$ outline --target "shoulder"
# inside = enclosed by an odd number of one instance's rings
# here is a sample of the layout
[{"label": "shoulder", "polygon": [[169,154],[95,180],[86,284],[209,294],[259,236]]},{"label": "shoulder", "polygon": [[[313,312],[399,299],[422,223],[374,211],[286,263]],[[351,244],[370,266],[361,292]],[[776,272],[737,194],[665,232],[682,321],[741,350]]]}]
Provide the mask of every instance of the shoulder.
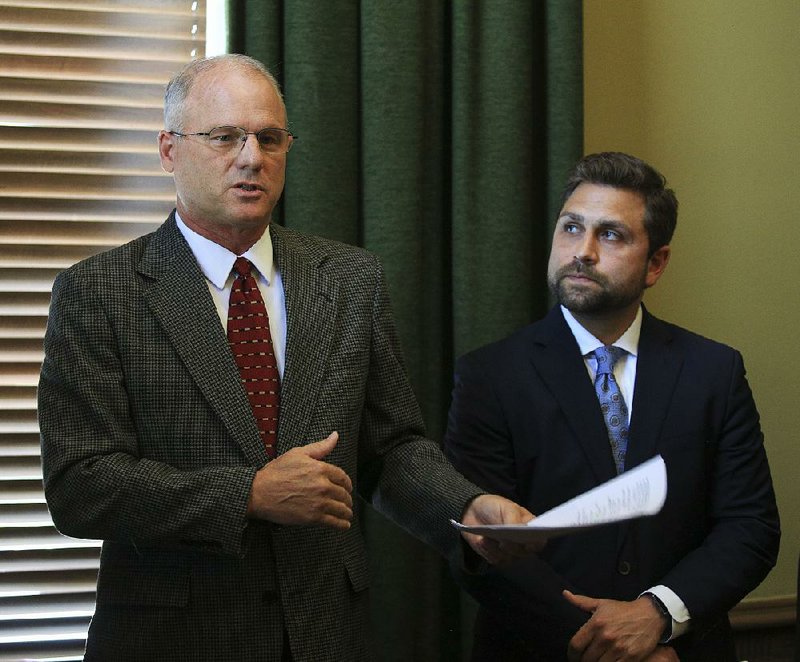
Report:
[{"label": "shoulder", "polygon": [[510,380],[527,366],[542,325],[541,321],[520,328],[503,338],[472,350],[459,357],[456,362],[456,375],[464,376],[475,373],[481,374],[485,378],[504,380]]},{"label": "shoulder", "polygon": [[733,356],[739,356],[738,350],[722,342],[707,337],[673,323],[659,319],[648,313],[643,321],[642,338],[657,341],[662,340],[666,343],[672,344],[686,352],[693,353],[709,357],[716,357],[729,359]]},{"label": "shoulder", "polygon": [[381,271],[380,260],[372,253],[362,248],[319,236],[306,234],[277,225],[271,225],[270,229],[279,266],[291,257],[307,262],[326,271],[341,272]]},{"label": "shoulder", "polygon": [[132,277],[147,247],[158,231],[141,236],[123,245],[96,254],[79,261],[67,268],[58,275],[56,282],[68,280],[77,282],[86,281],[87,283],[129,281]]},{"label": "shoulder", "polygon": [[674,324],[648,316],[643,324],[639,347],[640,361],[649,365],[656,365],[651,362],[667,360],[680,363],[683,377],[699,384],[717,383],[721,389],[732,379],[741,380],[746,372],[743,357],[738,350],[722,342],[708,338],[698,333]]},{"label": "shoulder", "polygon": [[554,306],[544,317],[532,323],[518,329],[501,339],[490,343],[472,351],[460,358],[467,362],[481,362],[494,363],[505,360],[517,361],[521,357],[532,355],[537,346],[555,345],[559,351],[565,340],[575,341],[558,306]]}]

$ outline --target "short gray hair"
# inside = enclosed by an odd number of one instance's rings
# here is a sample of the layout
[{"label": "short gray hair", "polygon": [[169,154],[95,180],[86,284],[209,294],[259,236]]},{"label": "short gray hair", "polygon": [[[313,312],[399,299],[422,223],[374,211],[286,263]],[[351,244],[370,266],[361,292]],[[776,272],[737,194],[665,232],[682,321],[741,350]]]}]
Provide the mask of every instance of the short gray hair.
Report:
[{"label": "short gray hair", "polygon": [[271,84],[285,110],[283,97],[280,87],[274,75],[259,61],[249,56],[238,54],[225,54],[216,56],[194,60],[189,63],[170,80],[166,87],[164,99],[164,115],[165,129],[173,131],[184,131],[183,119],[186,100],[196,79],[202,74],[217,68],[226,67],[248,71],[261,76]]}]

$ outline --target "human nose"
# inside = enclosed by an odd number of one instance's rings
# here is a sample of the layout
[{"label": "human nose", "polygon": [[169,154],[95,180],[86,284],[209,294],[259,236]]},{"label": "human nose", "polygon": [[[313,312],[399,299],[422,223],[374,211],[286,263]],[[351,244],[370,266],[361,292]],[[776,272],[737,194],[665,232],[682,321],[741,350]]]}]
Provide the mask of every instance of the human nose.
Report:
[{"label": "human nose", "polygon": [[246,133],[241,139],[241,143],[240,150],[237,157],[237,161],[242,165],[253,167],[254,164],[260,164],[263,160],[263,153],[255,133]]},{"label": "human nose", "polygon": [[574,255],[574,259],[581,263],[594,264],[597,260],[597,250],[595,237],[590,233],[585,233],[585,235],[577,246],[576,251]]}]

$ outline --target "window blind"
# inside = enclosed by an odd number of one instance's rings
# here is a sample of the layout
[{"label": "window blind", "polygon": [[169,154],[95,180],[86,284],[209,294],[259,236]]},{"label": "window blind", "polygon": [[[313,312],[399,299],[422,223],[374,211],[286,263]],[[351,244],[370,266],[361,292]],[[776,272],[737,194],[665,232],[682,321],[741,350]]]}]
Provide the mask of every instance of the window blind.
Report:
[{"label": "window blind", "polygon": [[54,529],[42,493],[35,394],[51,287],[56,273],[75,262],[157,228],[174,204],[173,180],[160,169],[155,137],[162,124],[163,86],[175,71],[205,51],[205,2],[181,0],[0,0],[0,660],[81,660],[88,623],[93,610],[100,542],[65,538]]}]

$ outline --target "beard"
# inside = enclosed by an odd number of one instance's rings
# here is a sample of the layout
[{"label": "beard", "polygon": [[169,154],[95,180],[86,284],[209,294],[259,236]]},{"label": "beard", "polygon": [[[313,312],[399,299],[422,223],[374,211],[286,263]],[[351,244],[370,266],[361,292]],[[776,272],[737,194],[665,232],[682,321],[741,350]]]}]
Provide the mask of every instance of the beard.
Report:
[{"label": "beard", "polygon": [[[584,314],[605,314],[626,308],[639,301],[646,287],[646,267],[642,271],[640,278],[620,283],[611,282],[608,278],[596,272],[590,267],[578,262],[574,262],[548,274],[548,287],[558,302],[573,313]],[[579,274],[593,281],[595,285],[587,287],[567,281],[565,277]]]}]

